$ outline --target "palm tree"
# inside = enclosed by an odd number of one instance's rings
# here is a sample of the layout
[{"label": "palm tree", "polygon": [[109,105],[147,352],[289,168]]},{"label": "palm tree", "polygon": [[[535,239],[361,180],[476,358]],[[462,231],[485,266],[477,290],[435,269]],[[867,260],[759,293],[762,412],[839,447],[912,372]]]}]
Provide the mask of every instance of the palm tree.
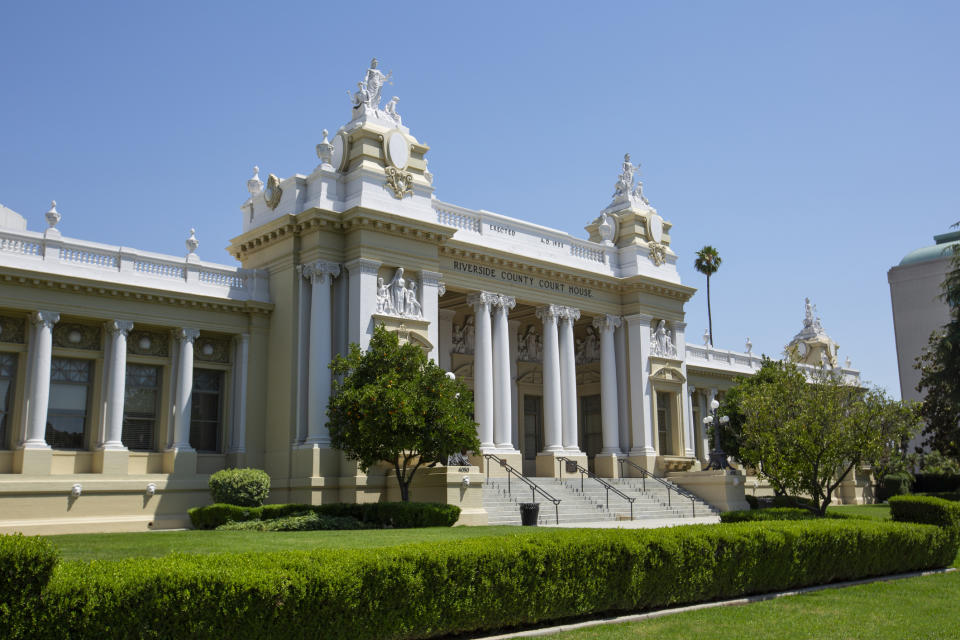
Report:
[{"label": "palm tree", "polygon": [[713,347],[712,317],[710,299],[710,277],[718,270],[722,260],[716,249],[709,245],[707,245],[697,252],[694,266],[697,271],[706,275],[707,279],[707,290],[708,312],[710,346]]}]

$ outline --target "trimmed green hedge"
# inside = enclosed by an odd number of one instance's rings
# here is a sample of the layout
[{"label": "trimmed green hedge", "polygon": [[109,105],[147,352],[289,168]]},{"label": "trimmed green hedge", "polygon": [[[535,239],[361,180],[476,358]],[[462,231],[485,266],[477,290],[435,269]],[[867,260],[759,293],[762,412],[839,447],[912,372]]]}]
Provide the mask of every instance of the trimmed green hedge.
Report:
[{"label": "trimmed green hedge", "polygon": [[940,527],[901,523],[821,519],[817,521],[744,523],[719,526],[702,525],[653,530],[559,530],[534,534],[521,531],[510,537],[463,540],[454,545],[420,544],[369,550],[326,550],[252,554],[183,555],[104,562],[65,562],[47,587],[42,606],[37,602],[35,626],[22,634],[31,638],[149,638],[200,637],[374,639],[420,638],[521,625],[594,614],[642,610],[944,566],[957,556],[956,537]]},{"label": "trimmed green hedge", "polygon": [[31,606],[35,606],[48,583],[59,560],[59,552],[48,540],[38,537],[28,537],[18,534],[12,535],[0,535],[0,637],[4,638],[14,635],[22,621],[21,617]]},{"label": "trimmed green hedge", "polygon": [[896,496],[890,498],[889,503],[892,517],[894,521],[930,524],[951,529],[956,535],[960,535],[960,504],[939,498],[926,496]]},{"label": "trimmed green hedge", "polygon": [[386,503],[305,505],[299,504],[265,505],[261,507],[241,507],[225,504],[218,504],[190,509],[188,513],[195,529],[212,529],[230,522],[240,522],[254,520],[267,520],[311,512],[319,516],[338,518],[348,517],[356,519],[368,528],[411,528],[441,526],[453,526],[459,518],[460,508],[454,505],[410,502],[390,502]]},{"label": "trimmed green hedge", "polygon": [[734,511],[724,512],[720,514],[721,522],[726,523],[748,522],[759,521],[778,521],[807,520],[817,518],[816,514],[806,509],[791,507],[774,507],[765,509]]},{"label": "trimmed green hedge", "polygon": [[264,470],[250,468],[230,468],[215,472],[210,476],[209,483],[211,494],[215,503],[222,503],[244,507],[258,507],[262,505],[269,495],[270,485],[270,477]]}]

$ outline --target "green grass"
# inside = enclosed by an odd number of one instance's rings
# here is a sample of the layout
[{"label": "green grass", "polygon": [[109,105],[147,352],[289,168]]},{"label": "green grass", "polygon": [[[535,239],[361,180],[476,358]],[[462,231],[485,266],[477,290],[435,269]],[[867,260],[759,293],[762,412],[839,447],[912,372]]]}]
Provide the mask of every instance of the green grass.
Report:
[{"label": "green grass", "polygon": [[861,516],[873,519],[884,520],[890,520],[890,506],[886,504],[874,504],[872,505],[844,505],[828,506],[828,513],[836,513]]},{"label": "green grass", "polygon": [[[128,557],[153,557],[176,553],[202,554],[207,553],[272,551],[324,548],[341,548],[348,549],[382,547],[418,542],[453,542],[470,538],[515,535],[521,531],[519,527],[501,526],[479,527],[442,527],[415,529],[282,532],[232,531],[183,531],[127,533],[75,534],[47,536],[60,550],[64,560],[110,560]],[[525,527],[521,530],[526,534],[532,531],[550,531],[546,529]]]},{"label": "green grass", "polygon": [[645,638],[661,640],[686,640],[705,637],[730,639],[777,640],[814,638],[878,640],[957,638],[960,627],[960,608],[955,606],[960,594],[960,572],[832,589],[741,606],[723,607],[670,615],[634,623],[610,624],[542,637],[557,640],[619,640]]}]

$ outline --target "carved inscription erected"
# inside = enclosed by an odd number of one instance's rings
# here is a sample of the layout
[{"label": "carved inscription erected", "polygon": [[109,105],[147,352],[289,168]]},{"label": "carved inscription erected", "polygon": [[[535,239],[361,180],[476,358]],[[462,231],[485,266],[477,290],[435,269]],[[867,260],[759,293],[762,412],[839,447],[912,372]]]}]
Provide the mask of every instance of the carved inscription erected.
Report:
[{"label": "carved inscription erected", "polygon": [[521,272],[507,270],[455,260],[452,262],[454,271],[475,275],[485,279],[513,283],[521,286],[586,298],[593,298],[593,289],[589,287],[568,284],[554,280],[530,276]]}]

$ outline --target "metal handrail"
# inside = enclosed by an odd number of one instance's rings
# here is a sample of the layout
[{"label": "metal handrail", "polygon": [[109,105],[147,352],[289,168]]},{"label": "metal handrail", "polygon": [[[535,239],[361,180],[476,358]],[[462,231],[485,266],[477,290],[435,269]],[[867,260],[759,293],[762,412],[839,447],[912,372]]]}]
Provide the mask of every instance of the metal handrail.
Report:
[{"label": "metal handrail", "polygon": [[556,524],[559,525],[559,510],[558,506],[561,500],[553,497],[535,483],[524,476],[504,460],[493,454],[488,453],[484,453],[483,456],[487,461],[486,470],[488,483],[490,478],[490,460],[494,460],[508,472],[507,477],[508,493],[512,496],[510,478],[512,474],[531,488],[531,502],[535,501],[536,494],[539,493],[548,500],[552,502],[555,508],[555,514]]},{"label": "metal handrail", "polygon": [[[599,482],[606,490],[606,510],[610,511],[609,502],[609,493],[611,490],[629,502],[630,506],[630,516],[631,522],[634,518],[633,505],[636,498],[629,496],[612,485],[580,465],[576,460],[564,457],[556,457],[557,463],[566,462],[575,464],[578,472],[581,474],[581,493],[584,489],[584,478],[589,477]],[[563,464],[560,464],[559,480],[562,482]]]},{"label": "metal handrail", "polygon": [[639,465],[625,458],[619,458],[618,461],[621,467],[620,472],[621,477],[625,477],[623,471],[623,464],[625,463],[637,470],[641,472],[642,485],[644,493],[646,491],[645,480],[648,477],[658,482],[667,488],[668,503],[668,507],[672,508],[671,497],[671,492],[676,491],[678,495],[691,499],[692,517],[696,517],[695,505],[698,499],[694,494],[654,475]]}]

